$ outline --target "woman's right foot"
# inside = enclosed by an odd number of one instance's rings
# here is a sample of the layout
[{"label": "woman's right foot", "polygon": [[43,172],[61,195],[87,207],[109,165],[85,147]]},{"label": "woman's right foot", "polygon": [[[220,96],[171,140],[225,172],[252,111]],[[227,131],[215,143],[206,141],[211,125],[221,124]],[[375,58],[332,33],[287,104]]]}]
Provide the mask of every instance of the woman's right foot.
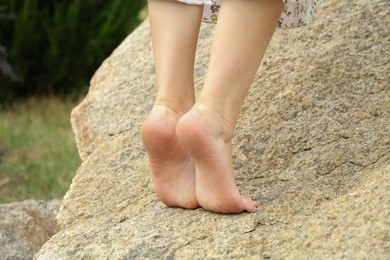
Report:
[{"label": "woman's right foot", "polygon": [[157,196],[165,205],[192,209],[200,207],[197,201],[195,189],[195,166],[193,161],[188,155],[182,146],[178,141],[176,134],[176,127],[179,117],[172,109],[164,105],[156,105],[152,110],[143,125],[141,132],[143,143],[148,154],[150,165],[154,180],[154,187]]},{"label": "woman's right foot", "polygon": [[188,153],[195,162],[196,168],[196,194],[197,200],[201,207],[207,210],[223,213],[239,213],[244,211],[251,212],[256,212],[256,202],[249,198],[240,195],[235,183],[233,172],[231,139],[233,131],[233,127],[228,124],[218,112],[201,103],[197,103],[194,107],[179,120],[176,130],[178,138],[185,148]]}]

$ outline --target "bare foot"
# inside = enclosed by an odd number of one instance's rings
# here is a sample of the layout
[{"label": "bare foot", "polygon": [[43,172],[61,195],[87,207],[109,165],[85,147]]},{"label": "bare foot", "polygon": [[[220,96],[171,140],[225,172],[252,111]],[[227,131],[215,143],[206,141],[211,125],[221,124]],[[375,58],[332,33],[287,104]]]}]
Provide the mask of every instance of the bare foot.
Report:
[{"label": "bare foot", "polygon": [[240,195],[235,183],[233,172],[232,157],[232,149],[231,140],[233,131],[232,127],[226,123],[218,112],[198,102],[191,110],[180,119],[176,129],[178,137],[188,153],[194,159],[196,166],[196,194],[198,202],[202,208],[215,212],[226,213],[238,213],[243,211],[256,212],[256,203],[249,198]]},{"label": "bare foot", "polygon": [[176,125],[179,117],[175,112],[166,106],[156,105],[152,110],[143,125],[142,130],[142,140],[149,157],[149,161],[154,180],[154,184],[156,195],[162,202],[168,206],[174,206],[186,208],[198,208],[199,206],[196,198],[195,185],[195,168],[194,163],[179,143],[176,134]]}]

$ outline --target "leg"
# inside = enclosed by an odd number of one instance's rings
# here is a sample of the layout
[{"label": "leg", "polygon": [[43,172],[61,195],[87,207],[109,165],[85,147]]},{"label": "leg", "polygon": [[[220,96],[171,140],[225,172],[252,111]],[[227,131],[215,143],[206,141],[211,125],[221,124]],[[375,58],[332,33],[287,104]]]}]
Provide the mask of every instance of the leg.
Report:
[{"label": "leg", "polygon": [[233,173],[231,140],[241,106],[251,84],[280,17],[282,9],[282,2],[278,0],[224,0],[222,5],[213,45],[209,68],[204,87],[198,101],[191,110],[182,117],[177,126],[177,133],[180,140],[186,150],[194,160],[196,165],[196,193],[199,204],[207,210],[226,213],[236,213],[244,211],[252,212],[256,211],[256,204],[252,200],[241,195],[236,187]]},{"label": "leg", "polygon": [[192,160],[178,142],[175,129],[179,118],[194,105],[193,74],[195,53],[202,13],[202,6],[181,4],[175,1],[161,0],[149,0],[149,13],[152,36],[152,42],[155,61],[157,85],[157,96],[154,107],[145,121],[141,130],[143,143],[148,154],[151,169],[154,179],[155,192],[158,198],[168,206],[175,206],[187,208],[199,208],[195,192],[195,166]]}]

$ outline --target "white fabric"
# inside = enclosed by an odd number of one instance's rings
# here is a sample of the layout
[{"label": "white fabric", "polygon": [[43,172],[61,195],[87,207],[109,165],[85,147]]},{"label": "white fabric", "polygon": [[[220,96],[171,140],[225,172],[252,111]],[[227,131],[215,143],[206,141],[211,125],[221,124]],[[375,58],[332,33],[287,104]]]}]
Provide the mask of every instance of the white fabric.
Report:
[{"label": "white fabric", "polygon": [[[284,4],[284,8],[281,16],[279,22],[279,27],[296,27],[300,26],[307,25],[314,16],[316,12],[322,1],[323,0],[281,0]],[[184,3],[191,4],[204,5],[203,20],[205,22],[213,23],[217,23],[219,11],[222,4],[222,0],[176,0]]]}]

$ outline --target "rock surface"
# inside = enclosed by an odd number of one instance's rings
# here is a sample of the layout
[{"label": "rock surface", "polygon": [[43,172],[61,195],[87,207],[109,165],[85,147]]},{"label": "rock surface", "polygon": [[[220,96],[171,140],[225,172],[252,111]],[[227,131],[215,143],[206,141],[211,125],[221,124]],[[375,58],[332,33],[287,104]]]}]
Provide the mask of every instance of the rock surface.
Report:
[{"label": "rock surface", "polygon": [[61,205],[59,200],[48,201],[50,202],[42,201],[27,200],[20,202],[0,205],[0,259],[33,259],[35,253],[37,253],[42,246],[55,232],[56,225],[55,218]]},{"label": "rock surface", "polygon": [[[152,106],[155,95],[155,84],[148,23],[143,24],[121,44],[101,66],[92,79],[89,94],[71,115],[82,163],[64,200],[58,216],[60,230],[46,243],[38,254],[36,259],[114,259],[165,258],[169,259],[242,258],[363,258],[384,259],[389,257],[390,203],[390,28],[386,22],[390,16],[390,2],[386,0],[327,0],[323,5],[316,18],[309,27],[277,30],[241,112],[234,139],[234,164],[237,184],[241,192],[261,202],[261,209],[255,214],[221,215],[200,210],[186,210],[164,207],[154,194],[146,156],[140,140],[140,126]],[[214,26],[203,24],[196,63],[196,84],[198,94],[204,78]]]}]

